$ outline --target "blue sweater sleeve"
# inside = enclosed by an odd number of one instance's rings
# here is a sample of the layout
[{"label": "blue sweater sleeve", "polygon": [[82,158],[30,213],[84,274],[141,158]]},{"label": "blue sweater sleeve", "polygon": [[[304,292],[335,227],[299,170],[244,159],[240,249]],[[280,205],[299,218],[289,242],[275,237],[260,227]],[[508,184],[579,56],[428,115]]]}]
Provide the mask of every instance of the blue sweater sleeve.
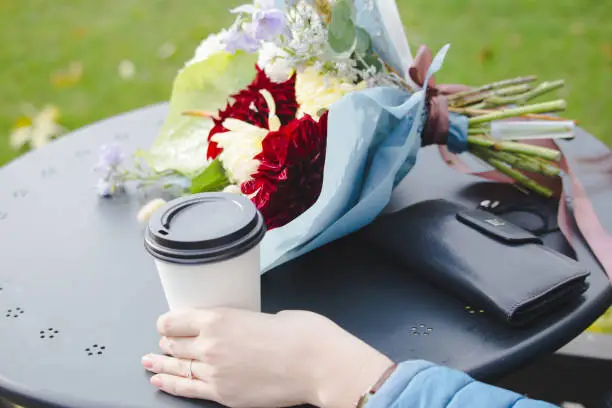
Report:
[{"label": "blue sweater sleeve", "polygon": [[510,408],[553,408],[557,406],[548,403],[532,400],[513,392],[478,382],[462,372],[443,367],[424,361],[411,361],[400,364],[395,372],[368,402],[365,408]]}]

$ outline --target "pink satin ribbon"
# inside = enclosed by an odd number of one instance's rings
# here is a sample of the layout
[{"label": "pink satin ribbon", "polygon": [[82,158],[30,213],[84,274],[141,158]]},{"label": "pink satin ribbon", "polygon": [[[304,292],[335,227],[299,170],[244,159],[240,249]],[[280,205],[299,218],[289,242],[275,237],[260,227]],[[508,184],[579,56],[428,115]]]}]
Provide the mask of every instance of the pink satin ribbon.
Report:
[{"label": "pink satin ribbon", "polygon": [[[612,280],[612,237],[601,224],[585,189],[577,176],[570,166],[563,152],[553,140],[529,142],[557,150],[563,155],[559,166],[567,175],[571,184],[573,213],[576,224],[585,241],[610,279]],[[571,226],[571,215],[567,203],[567,192],[562,190],[562,184],[558,178],[542,178],[537,181],[556,191],[560,191],[558,211],[558,224],[567,241],[573,246],[573,234]],[[448,166],[462,173],[468,174],[492,181],[504,183],[515,183],[513,179],[495,171],[481,172],[475,172],[456,155],[448,151],[447,147],[439,146],[442,158]]]},{"label": "pink satin ribbon", "polygon": [[[423,130],[422,139],[422,146],[433,145],[431,144],[446,145],[450,123],[449,118],[448,101],[446,96],[459,92],[465,91],[471,89],[468,86],[456,84],[446,84],[436,85],[433,74],[428,80],[426,101],[428,116]],[[409,75],[416,84],[423,88],[427,73],[433,60],[433,55],[430,49],[425,46],[421,46],[418,51],[412,65],[409,70]]]}]

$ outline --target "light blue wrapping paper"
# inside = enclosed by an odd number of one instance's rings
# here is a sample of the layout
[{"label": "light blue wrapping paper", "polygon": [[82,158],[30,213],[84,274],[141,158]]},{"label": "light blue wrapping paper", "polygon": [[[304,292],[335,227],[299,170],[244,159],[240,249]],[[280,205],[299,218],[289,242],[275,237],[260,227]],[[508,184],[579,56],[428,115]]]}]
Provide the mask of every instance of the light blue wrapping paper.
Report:
[{"label": "light blue wrapping paper", "polygon": [[[396,88],[379,87],[353,93],[346,96],[332,106],[329,111],[327,149],[322,190],[318,199],[312,207],[293,221],[282,227],[269,231],[262,242],[261,253],[261,267],[264,272],[362,228],[374,220],[388,204],[393,190],[414,165],[421,143],[421,134],[425,118],[425,89],[412,94]],[[428,78],[441,68],[449,46],[447,45],[436,56],[428,72]],[[456,118],[451,125],[460,140],[467,135],[467,121]]]},{"label": "light blue wrapping paper", "polygon": [[412,61],[412,56],[409,45],[395,0],[354,0],[356,11],[356,23],[368,31],[372,39],[372,44],[373,48],[379,56],[397,72],[404,76],[407,80],[407,73]]}]

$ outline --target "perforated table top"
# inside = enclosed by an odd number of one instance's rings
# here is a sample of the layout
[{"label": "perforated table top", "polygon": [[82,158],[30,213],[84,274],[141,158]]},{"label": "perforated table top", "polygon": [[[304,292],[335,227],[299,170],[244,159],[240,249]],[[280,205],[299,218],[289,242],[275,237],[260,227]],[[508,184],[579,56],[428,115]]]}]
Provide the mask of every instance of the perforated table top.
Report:
[{"label": "perforated table top", "polygon": [[[121,141],[127,151],[148,147],[161,126],[168,105],[161,104],[118,116],[79,130],[0,169],[0,247],[2,263],[0,273],[0,394],[24,406],[143,408],[212,406],[209,402],[178,399],[154,390],[139,362],[142,355],[157,350],[156,318],[167,309],[155,267],[143,247],[142,227],[134,218],[144,198],[131,194],[113,199],[99,199],[95,192],[96,176],[92,171],[100,144]],[[579,304],[559,311],[532,327],[518,330],[506,327],[433,286],[365,246],[354,237],[349,237],[272,271],[262,277],[264,310],[307,309],[322,313],[396,360],[425,359],[464,370],[483,380],[503,375],[543,354],[552,352],[580,333],[609,305],[611,294],[609,281],[578,236],[576,248],[579,258],[592,272],[590,287]],[[513,200],[520,195],[514,188],[483,182],[448,169],[433,148],[421,151],[418,164],[398,189],[389,208],[396,209],[424,199],[444,197],[474,206],[483,199]],[[612,230],[612,176],[582,166],[578,169],[606,227]],[[569,148],[572,157],[601,156],[609,151],[594,138],[582,132]]]}]

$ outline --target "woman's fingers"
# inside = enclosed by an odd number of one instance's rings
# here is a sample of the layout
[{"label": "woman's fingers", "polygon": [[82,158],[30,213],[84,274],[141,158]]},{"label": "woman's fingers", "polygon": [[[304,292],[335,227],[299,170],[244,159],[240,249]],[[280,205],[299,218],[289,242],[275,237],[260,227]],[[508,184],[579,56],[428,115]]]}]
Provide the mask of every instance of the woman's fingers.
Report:
[{"label": "woman's fingers", "polygon": [[189,360],[192,359],[201,359],[202,349],[199,339],[194,337],[176,337],[170,338],[166,337],[162,337],[159,344],[162,351],[166,354],[175,357]]},{"label": "woman's fingers", "polygon": [[180,311],[173,311],[165,314],[160,317],[157,322],[157,330],[162,336],[171,337],[194,337],[198,335],[200,331],[198,315],[198,311],[194,310],[184,310]]},{"label": "woman's fingers", "polygon": [[181,397],[202,399],[211,400],[215,400],[215,396],[212,387],[208,384],[202,381],[194,379],[192,380],[177,376],[166,374],[157,374],[151,378],[151,383],[161,390],[169,394]]},{"label": "woman's fingers", "polygon": [[[192,360],[171,357],[153,354],[151,354],[143,357],[142,362],[145,369],[157,374],[165,374],[187,378],[188,378],[190,370],[189,365]],[[194,359],[191,365],[191,374],[194,379],[205,380],[210,377],[209,373],[210,367]]]}]

